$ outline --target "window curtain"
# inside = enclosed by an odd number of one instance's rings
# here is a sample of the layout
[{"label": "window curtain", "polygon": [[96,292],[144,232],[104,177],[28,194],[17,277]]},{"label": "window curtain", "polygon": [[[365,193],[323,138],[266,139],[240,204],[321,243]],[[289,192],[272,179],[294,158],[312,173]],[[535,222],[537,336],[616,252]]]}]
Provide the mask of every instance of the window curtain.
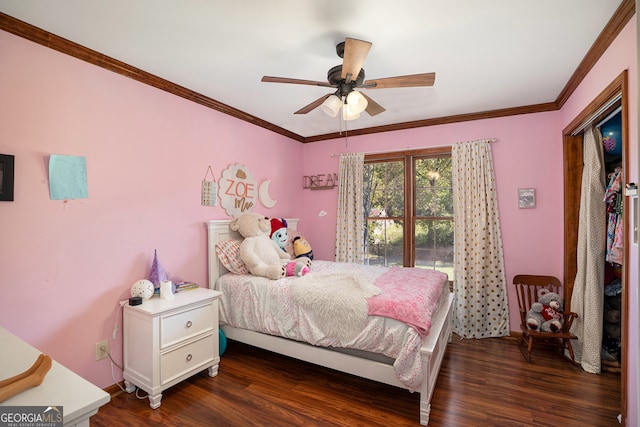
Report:
[{"label": "window curtain", "polygon": [[338,202],[335,258],[337,262],[363,263],[364,242],[363,194],[364,157],[364,153],[347,153],[340,156],[338,180]]},{"label": "window curtain", "polygon": [[454,205],[454,228],[455,263],[453,331],[463,338],[478,338],[509,336],[509,316],[502,243],[491,151],[488,141],[473,141],[454,144],[452,148],[452,166]]},{"label": "window curtain", "polygon": [[602,328],[604,293],[604,264],[606,248],[606,211],[604,201],[606,182],[604,167],[602,138],[597,128],[591,127],[585,131],[583,141],[583,168],[579,217],[577,252],[577,271],[574,283],[571,301],[571,310],[579,315],[573,322],[571,330],[579,339],[573,345],[577,360],[585,371],[592,373],[601,373]]}]

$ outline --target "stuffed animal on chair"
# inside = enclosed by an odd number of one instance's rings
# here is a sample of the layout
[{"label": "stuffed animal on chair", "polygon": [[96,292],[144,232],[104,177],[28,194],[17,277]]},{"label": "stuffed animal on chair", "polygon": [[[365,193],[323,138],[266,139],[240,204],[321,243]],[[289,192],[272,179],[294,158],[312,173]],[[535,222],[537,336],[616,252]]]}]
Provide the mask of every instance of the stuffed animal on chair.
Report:
[{"label": "stuffed animal on chair", "polygon": [[538,301],[533,303],[526,315],[526,325],[532,330],[547,332],[559,332],[562,327],[563,319],[562,315],[563,305],[562,297],[556,293],[552,292],[545,288],[538,290]]},{"label": "stuffed animal on chair", "polygon": [[[269,238],[271,230],[271,222],[269,218],[256,213],[248,212],[231,221],[230,226],[230,230],[239,232],[244,238],[240,246],[240,257],[251,274],[272,279],[278,279],[287,275],[287,266],[291,261],[290,255],[281,249],[275,241]],[[309,269],[311,265],[311,261],[307,258],[299,258],[294,262],[303,264]],[[290,272],[299,273],[304,269],[290,268]]]}]

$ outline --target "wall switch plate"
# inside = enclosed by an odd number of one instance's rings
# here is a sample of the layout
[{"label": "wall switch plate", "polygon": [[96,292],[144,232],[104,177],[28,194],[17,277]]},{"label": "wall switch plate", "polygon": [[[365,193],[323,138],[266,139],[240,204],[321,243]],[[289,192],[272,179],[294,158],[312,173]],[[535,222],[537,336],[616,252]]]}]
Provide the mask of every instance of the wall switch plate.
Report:
[{"label": "wall switch plate", "polygon": [[101,360],[108,357],[108,341],[104,340],[104,341],[97,342],[95,346],[95,359],[96,361]]}]

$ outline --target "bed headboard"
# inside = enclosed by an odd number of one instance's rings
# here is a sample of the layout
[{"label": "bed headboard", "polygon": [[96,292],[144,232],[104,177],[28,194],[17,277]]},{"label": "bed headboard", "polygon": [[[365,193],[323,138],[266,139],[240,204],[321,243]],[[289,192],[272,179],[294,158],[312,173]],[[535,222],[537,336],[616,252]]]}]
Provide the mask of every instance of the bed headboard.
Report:
[{"label": "bed headboard", "polygon": [[[210,289],[215,289],[216,282],[219,276],[228,272],[219,260],[215,251],[215,244],[220,241],[232,239],[243,239],[239,233],[230,230],[229,225],[232,219],[224,219],[222,220],[210,220],[207,222],[208,230],[208,243],[207,247],[208,255],[208,285]],[[287,222],[287,230],[296,231],[299,219],[297,218],[285,218]]]}]

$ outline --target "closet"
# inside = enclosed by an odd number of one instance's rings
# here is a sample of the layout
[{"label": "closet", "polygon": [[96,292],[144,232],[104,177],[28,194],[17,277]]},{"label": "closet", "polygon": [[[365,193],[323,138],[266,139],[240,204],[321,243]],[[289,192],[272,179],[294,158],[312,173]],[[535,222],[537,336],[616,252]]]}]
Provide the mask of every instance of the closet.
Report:
[{"label": "closet", "polygon": [[[615,219],[615,226],[608,221],[602,220],[602,228],[612,227],[613,233],[610,239],[606,238],[613,251],[602,259],[593,259],[605,269],[603,283],[596,286],[602,287],[602,305],[614,306],[606,312],[602,306],[602,342],[591,340],[598,345],[591,348],[603,371],[613,370],[620,373],[620,388],[621,396],[620,409],[623,424],[626,418],[627,362],[628,310],[629,306],[627,286],[628,279],[624,261],[628,256],[628,215],[624,215],[625,198],[618,196],[615,186],[615,173],[618,168],[620,186],[624,188],[628,166],[627,156],[628,138],[628,74],[626,69],[608,86],[563,130],[564,198],[564,291],[565,310],[575,311],[570,302],[576,285],[576,274],[578,270],[578,238],[583,171],[583,133],[590,125],[599,128],[603,138],[604,172],[607,176],[604,197],[599,197],[602,201],[603,217],[609,218],[609,209],[616,213],[616,208],[621,208],[621,216]],[[604,351],[597,355],[600,343]]]}]

